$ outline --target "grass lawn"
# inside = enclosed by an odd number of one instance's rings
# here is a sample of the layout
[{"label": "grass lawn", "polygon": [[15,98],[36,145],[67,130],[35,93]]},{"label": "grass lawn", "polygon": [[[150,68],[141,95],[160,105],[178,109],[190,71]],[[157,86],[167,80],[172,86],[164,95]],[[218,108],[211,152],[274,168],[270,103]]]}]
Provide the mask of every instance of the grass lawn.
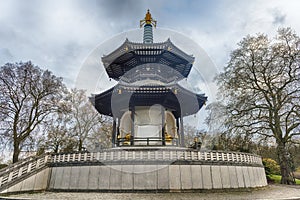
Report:
[{"label": "grass lawn", "polygon": [[[280,183],[281,177],[280,175],[270,175],[270,178],[276,182],[274,183]],[[298,179],[296,179],[296,184],[299,185],[300,185],[300,180]]]}]

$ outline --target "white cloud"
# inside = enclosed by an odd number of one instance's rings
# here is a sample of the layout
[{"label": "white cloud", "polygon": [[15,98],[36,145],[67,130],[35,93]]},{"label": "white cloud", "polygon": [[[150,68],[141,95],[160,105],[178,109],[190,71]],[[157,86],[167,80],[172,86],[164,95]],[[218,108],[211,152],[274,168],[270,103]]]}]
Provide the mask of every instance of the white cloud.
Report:
[{"label": "white cloud", "polygon": [[178,0],[172,1],[143,1],[126,0],[121,2],[116,0],[104,1],[92,0],[88,1],[78,0],[74,1],[66,0],[62,1],[56,0],[39,1],[35,0],[22,1],[14,0],[8,0],[0,2],[0,59],[1,65],[7,62],[14,62],[30,60],[42,67],[47,67],[57,75],[65,78],[70,87],[75,80],[81,65],[90,52],[103,41],[120,32],[138,27],[139,20],[144,17],[146,9],[150,8],[154,18],[158,21],[158,26],[164,28],[170,28],[187,35],[199,44],[208,54],[220,71],[228,59],[230,51],[236,47],[236,43],[248,34],[254,34],[258,32],[262,32],[274,35],[278,26],[290,26],[298,32],[300,31],[299,14],[298,10],[300,2],[293,0],[282,1],[278,0],[270,1],[264,0],[244,1],[232,0],[222,1],[218,0],[206,1],[182,1]]},{"label": "white cloud", "polygon": [[[87,56],[101,43],[118,33],[139,27],[139,20],[143,18],[147,9],[151,10],[153,16],[158,22],[158,27],[169,28],[182,33],[194,40],[208,55],[215,64],[217,68],[209,61],[203,51],[195,58],[200,62],[195,64],[201,75],[205,77],[205,81],[196,83],[208,96],[209,100],[214,100],[216,95],[216,87],[211,81],[216,71],[221,70],[226,64],[230,53],[241,39],[248,34],[254,34],[259,32],[274,35],[279,26],[291,26],[299,35],[300,29],[299,17],[300,1],[296,0],[254,0],[250,1],[228,0],[224,1],[220,0],[189,0],[185,1],[179,0],[168,1],[164,0],[159,1],[135,0],[91,0],[87,1],[83,0],[25,0],[1,0],[0,5],[0,65],[9,62],[15,62],[31,60],[42,68],[48,68],[58,76],[62,76],[69,87],[73,87],[78,74],[83,73],[85,69],[80,68]],[[96,70],[100,65],[102,51],[96,51],[90,64],[99,64],[99,66],[92,66],[88,69],[95,70],[93,76],[88,76],[81,80],[81,86],[92,84],[96,85],[93,89],[97,90],[102,78],[108,78],[98,73],[103,73],[103,70]],[[202,123],[206,112],[202,110],[200,114]],[[180,40],[174,44],[180,46]]]}]

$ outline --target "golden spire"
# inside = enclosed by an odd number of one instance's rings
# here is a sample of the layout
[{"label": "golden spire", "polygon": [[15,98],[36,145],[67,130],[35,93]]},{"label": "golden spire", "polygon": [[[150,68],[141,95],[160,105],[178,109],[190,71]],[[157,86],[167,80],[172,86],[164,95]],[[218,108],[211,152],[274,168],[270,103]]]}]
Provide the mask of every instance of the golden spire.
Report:
[{"label": "golden spire", "polygon": [[155,28],[156,26],[157,21],[152,18],[151,15],[150,11],[148,8],[145,18],[142,20],[140,20],[140,27],[141,27],[146,24],[149,24],[154,26]]}]

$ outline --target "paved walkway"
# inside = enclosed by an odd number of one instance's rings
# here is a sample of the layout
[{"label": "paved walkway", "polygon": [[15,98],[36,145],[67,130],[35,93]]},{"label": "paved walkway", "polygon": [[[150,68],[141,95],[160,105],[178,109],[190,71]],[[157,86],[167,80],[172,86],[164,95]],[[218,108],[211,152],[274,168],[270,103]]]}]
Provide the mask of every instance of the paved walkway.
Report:
[{"label": "paved walkway", "polygon": [[286,200],[290,199],[295,200],[300,200],[300,186],[271,185],[261,189],[257,189],[250,192],[224,192],[210,193],[206,192],[202,193],[64,193],[66,192],[58,193],[49,192],[30,194],[25,194],[11,195],[5,199],[45,199],[49,200],[51,199],[56,200],[60,199],[67,200],[71,199],[90,200],[98,199],[101,200],[129,200],[133,199],[146,200],[152,200],[156,199],[165,200],[202,200],[210,199],[219,200],[277,200]]}]

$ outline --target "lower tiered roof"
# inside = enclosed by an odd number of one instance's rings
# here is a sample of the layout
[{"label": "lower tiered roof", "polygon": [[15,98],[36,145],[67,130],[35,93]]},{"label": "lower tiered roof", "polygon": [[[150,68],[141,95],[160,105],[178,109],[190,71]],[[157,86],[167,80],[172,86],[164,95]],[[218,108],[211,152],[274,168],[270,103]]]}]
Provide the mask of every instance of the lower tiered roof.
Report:
[{"label": "lower tiered roof", "polygon": [[204,94],[196,94],[184,88],[177,83],[169,85],[140,86],[124,85],[119,83],[114,87],[100,94],[92,96],[91,100],[98,112],[105,115],[112,116],[120,117],[123,113],[129,109],[134,106],[151,106],[157,104],[164,106],[168,110],[172,111],[175,117],[188,116],[197,113],[206,102],[207,98]]}]

